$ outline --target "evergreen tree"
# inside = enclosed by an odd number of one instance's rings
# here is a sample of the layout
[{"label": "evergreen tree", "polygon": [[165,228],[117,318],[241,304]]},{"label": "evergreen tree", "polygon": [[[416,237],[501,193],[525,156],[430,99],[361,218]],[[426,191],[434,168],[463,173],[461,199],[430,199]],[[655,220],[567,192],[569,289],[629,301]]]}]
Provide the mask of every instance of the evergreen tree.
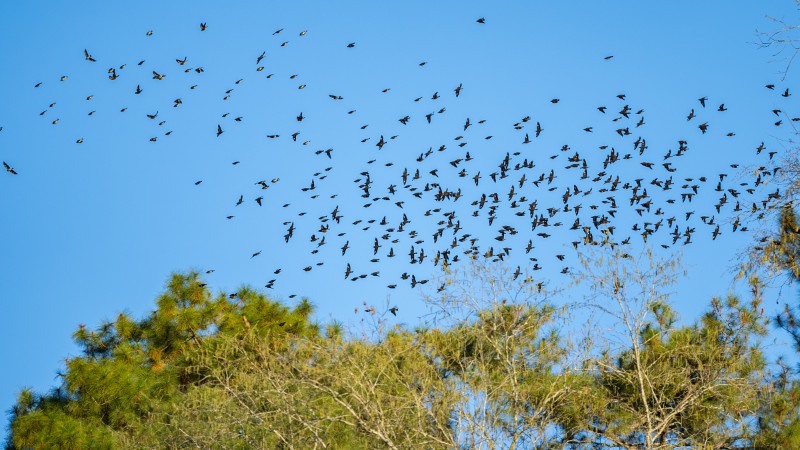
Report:
[{"label": "evergreen tree", "polygon": [[312,309],[306,300],[291,310],[250,289],[243,289],[229,297],[221,293],[214,299],[196,272],[172,275],[164,293],[157,300],[157,309],[145,319],[137,321],[124,313],[92,330],[81,324],[73,336],[83,355],[67,360],[60,386],[41,396],[26,389],[21,392],[12,411],[8,448],[118,448],[130,435],[155,436],[160,430],[150,424],[152,416],[161,414],[185,395],[188,386],[204,383],[203,376],[190,369],[188,356],[210,343],[206,336],[242,336],[248,329],[259,335],[270,335],[278,342],[283,334],[314,335],[319,331],[310,321]]}]

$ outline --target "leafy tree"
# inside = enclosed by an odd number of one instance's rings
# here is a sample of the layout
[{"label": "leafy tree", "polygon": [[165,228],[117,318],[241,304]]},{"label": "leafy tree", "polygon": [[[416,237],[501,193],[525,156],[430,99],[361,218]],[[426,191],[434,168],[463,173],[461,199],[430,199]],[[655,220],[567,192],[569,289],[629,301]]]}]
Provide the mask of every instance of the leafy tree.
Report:
[{"label": "leafy tree", "polygon": [[428,297],[427,302],[434,312],[434,328],[425,331],[426,351],[451,390],[458,393],[457,401],[451,404],[454,438],[460,448],[506,449],[544,447],[555,443],[554,426],[558,407],[575,394],[575,373],[566,370],[568,350],[558,331],[557,322],[561,311],[548,304],[542,284],[534,283],[532,277],[518,278],[507,268],[484,261],[475,261],[460,271],[445,270],[439,284],[443,287],[436,295]]},{"label": "leafy tree", "polygon": [[[567,308],[554,308],[545,284],[483,260],[454,271],[446,266],[435,294],[426,297],[433,314],[425,327],[411,330],[381,322],[372,335],[352,333],[336,322],[321,328],[310,320],[313,308],[306,300],[290,309],[246,287],[231,295],[212,296],[196,273],[173,275],[151,314],[138,322],[123,314],[91,331],[83,325],[74,333],[83,355],[68,360],[61,384],[43,396],[24,389],[13,409],[9,448],[263,448],[398,449],[415,448],[468,449],[569,448],[794,448],[800,441],[797,414],[800,391],[791,370],[771,374],[757,344],[766,327],[760,312],[761,284],[752,278],[752,299],[746,302],[735,296],[712,300],[707,313],[695,322],[681,326],[666,294],[678,262],[656,261],[648,252],[637,260],[618,248],[591,255],[572,295],[591,294]],[[576,335],[570,320],[588,310],[604,312],[604,319],[592,322],[587,335]],[[380,317],[372,307],[367,317]]]},{"label": "leafy tree", "polygon": [[115,448],[124,443],[129,435],[151,436],[160,431],[150,426],[149,420],[182,397],[189,385],[202,383],[202,379],[188,368],[187,355],[203,346],[207,335],[242,335],[247,329],[257,334],[277,336],[281,334],[314,335],[318,330],[309,320],[312,308],[305,301],[292,310],[248,289],[243,289],[229,297],[222,293],[214,299],[196,272],[172,275],[165,292],[157,300],[157,309],[147,318],[137,321],[123,313],[92,331],[82,324],[72,336],[83,352],[81,356],[67,360],[61,384],[48,394],[38,395],[23,389],[12,411],[9,448]]},{"label": "leafy tree", "polygon": [[251,333],[242,338],[227,335],[214,337],[213,342],[188,356],[191,371],[203,379],[203,383],[191,386],[184,397],[160,417],[154,417],[163,429],[158,446],[172,448],[191,446],[230,448],[411,448],[419,445],[425,448],[446,448],[451,445],[447,399],[450,395],[430,363],[421,352],[414,333],[393,330],[380,342],[342,340],[335,331],[314,337],[293,337],[280,345]]},{"label": "leafy tree", "polygon": [[[763,253],[762,261],[774,272],[786,274],[794,281],[800,280],[800,226],[797,215],[793,208],[787,206],[781,212],[777,236],[767,241],[765,246],[759,248]],[[784,311],[776,317],[776,323],[778,327],[788,332],[795,341],[797,350],[800,351],[800,323],[797,316],[797,308],[785,304]]]},{"label": "leafy tree", "polygon": [[583,408],[575,408],[565,415],[563,426],[568,443],[627,448],[749,448],[758,430],[754,425],[766,399],[762,394],[765,388],[765,361],[758,347],[758,338],[765,333],[765,324],[759,313],[761,300],[755,279],[754,298],[746,304],[732,294],[725,300],[713,299],[708,312],[696,323],[681,326],[665,292],[674,280],[675,259],[657,260],[648,252],[637,259],[619,249],[609,254],[599,254],[585,260],[583,278],[589,285],[595,307],[608,314],[615,323],[599,340],[590,341],[599,355],[586,364],[595,381],[582,392]]}]

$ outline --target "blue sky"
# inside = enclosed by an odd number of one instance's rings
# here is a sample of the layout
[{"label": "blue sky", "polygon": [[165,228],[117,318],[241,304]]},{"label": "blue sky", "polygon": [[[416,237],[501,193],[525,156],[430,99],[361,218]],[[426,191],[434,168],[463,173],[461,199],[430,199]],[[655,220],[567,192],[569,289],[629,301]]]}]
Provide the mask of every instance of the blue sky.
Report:
[{"label": "blue sky", "polygon": [[[385,258],[391,244],[383,240],[381,263],[368,263],[378,226],[364,233],[351,221],[409,216],[427,242],[438,225],[423,215],[428,208],[458,209],[464,227],[488,248],[497,229],[469,217],[469,205],[416,200],[406,193],[402,209],[381,200],[367,210],[355,180],[366,169],[375,183],[372,197],[383,197],[405,167],[420,167],[422,171],[441,170],[440,182],[472,197],[481,191],[458,177],[448,162],[471,151],[470,175],[481,170],[484,184],[506,152],[521,152],[542,170],[558,170],[558,191],[526,194],[544,207],[556,201],[579,173],[562,171],[568,156],[577,151],[597,165],[605,154],[596,147],[606,144],[630,153],[632,140],[619,139],[610,118],[625,104],[645,111],[646,125],[635,133],[646,136],[655,162],[681,139],[688,139],[691,151],[675,165],[681,178],[738,173],[729,164],[761,164],[754,151],[760,142],[780,152],[792,134],[787,126],[775,127],[771,108],[793,114],[797,96],[786,98],[764,88],[767,83],[793,88],[796,72],[781,82],[785,62],[770,49],[758,49],[756,31],[775,29],[767,14],[797,23],[796,5],[789,1],[733,2],[342,2],[241,2],[232,8],[217,2],[82,2],[80,7],[62,2],[1,2],[0,39],[4,55],[0,81],[0,159],[14,166],[20,175],[0,174],[0,261],[2,361],[14,369],[0,373],[0,406],[7,408],[24,385],[43,390],[56,383],[55,372],[76,349],[69,338],[79,323],[94,325],[125,310],[139,317],[149,310],[171,271],[216,269],[206,279],[215,291],[231,292],[243,284],[263,286],[277,268],[283,268],[272,295],[290,303],[306,295],[317,307],[318,320],[354,321],[353,308],[365,302],[400,306],[400,321],[413,325],[424,311],[419,292],[396,279],[404,271],[426,280],[436,272],[432,265],[408,266],[408,238],[394,247],[400,258]],[[712,242],[706,227],[682,253],[688,273],[673,297],[684,319],[696,317],[712,295],[724,295],[731,287],[730,263],[749,237],[728,232]],[[544,279],[563,284],[555,254],[568,253],[574,234],[536,241]],[[339,206],[347,236],[330,235],[318,254],[310,256],[320,217]],[[694,204],[675,204],[678,214],[693,210],[698,216],[713,208],[716,197],[708,192]],[[381,277],[355,282],[342,280],[348,260],[357,273],[381,270]],[[629,178],[670,175],[633,164],[619,170]],[[529,147],[521,141],[538,120],[545,130]],[[418,164],[415,160],[420,153],[443,144],[449,148]],[[284,244],[285,221],[295,222],[297,238]],[[620,227],[636,220],[631,210],[620,214]],[[300,190],[314,180],[319,199]],[[533,119],[521,132],[512,126],[528,115]],[[554,160],[547,158],[567,143],[571,149]],[[256,58],[265,50],[264,71],[257,71]],[[427,125],[424,114],[447,108]],[[711,131],[703,136],[696,126],[708,120]],[[374,146],[382,134],[389,143],[380,151]],[[511,267],[528,261],[522,254],[510,260]],[[338,249],[348,240],[351,248],[343,259]],[[272,186],[263,192],[254,182],[264,179]],[[118,80],[106,78],[111,66],[117,67]],[[696,101],[705,95],[711,100],[705,110]],[[331,159],[314,151],[333,148]],[[600,104],[610,107],[606,116],[595,110]],[[461,127],[468,116],[474,125],[466,131]],[[452,90],[461,83],[464,89],[457,99]],[[686,123],[691,108],[700,116]],[[98,61],[85,61],[84,48]],[[458,148],[458,134],[470,145]],[[167,76],[154,81],[152,70]],[[253,201],[263,193],[263,208]],[[409,114],[409,125],[397,122]]]}]

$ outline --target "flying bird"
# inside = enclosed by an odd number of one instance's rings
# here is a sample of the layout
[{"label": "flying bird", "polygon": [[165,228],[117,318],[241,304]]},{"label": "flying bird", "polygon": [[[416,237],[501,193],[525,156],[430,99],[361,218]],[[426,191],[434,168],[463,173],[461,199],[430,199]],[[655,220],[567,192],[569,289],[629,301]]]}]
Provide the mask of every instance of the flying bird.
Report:
[{"label": "flying bird", "polygon": [[18,175],[14,168],[13,168],[8,164],[4,161],[3,164],[3,166],[7,172],[13,175]]}]

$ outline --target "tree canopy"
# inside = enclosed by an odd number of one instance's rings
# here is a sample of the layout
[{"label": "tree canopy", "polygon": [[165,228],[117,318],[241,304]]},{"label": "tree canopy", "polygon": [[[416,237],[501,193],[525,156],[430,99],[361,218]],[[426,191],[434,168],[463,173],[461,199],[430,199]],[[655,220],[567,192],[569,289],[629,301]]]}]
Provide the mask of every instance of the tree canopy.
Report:
[{"label": "tree canopy", "polygon": [[618,251],[589,258],[596,264],[581,281],[594,295],[588,306],[607,315],[605,332],[576,337],[565,331],[575,311],[551,305],[541,286],[527,280],[514,281],[501,266],[474,264],[467,278],[446,270],[442,276],[447,289],[428,301],[437,314],[426,328],[387,327],[373,308],[364,313],[377,320],[371,333],[356,333],[337,323],[319,324],[312,320],[313,307],[306,299],[288,307],[251,288],[243,288],[234,294],[213,295],[197,273],[173,274],[149,315],[138,321],[124,314],[93,329],[82,324],[73,335],[83,354],[67,360],[58,386],[44,395],[23,389],[12,411],[8,449],[37,448],[474,448],[788,448],[799,442],[797,386],[789,370],[771,371],[758,342],[766,331],[759,280],[751,279],[752,297],[746,300],[733,295],[709,300],[707,312],[695,322],[681,325],[666,293],[674,265],[645,255],[638,259]]}]

